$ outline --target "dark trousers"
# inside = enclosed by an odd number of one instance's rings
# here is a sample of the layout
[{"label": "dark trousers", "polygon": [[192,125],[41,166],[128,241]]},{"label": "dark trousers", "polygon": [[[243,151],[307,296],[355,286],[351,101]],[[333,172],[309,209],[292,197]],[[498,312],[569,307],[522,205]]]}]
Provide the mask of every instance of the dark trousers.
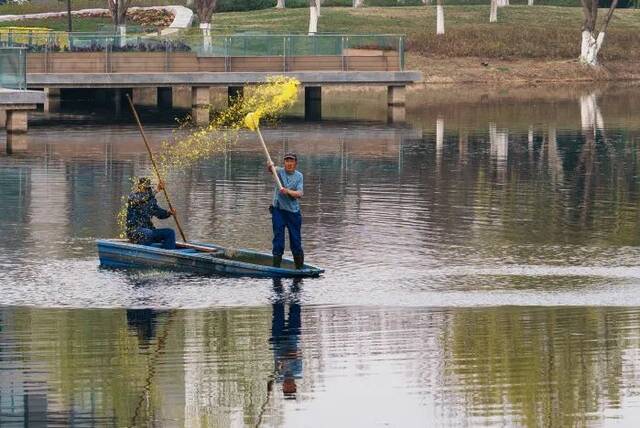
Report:
[{"label": "dark trousers", "polygon": [[145,245],[149,245],[153,243],[161,243],[163,249],[175,249],[176,247],[175,231],[169,228],[153,229],[144,228],[140,228],[137,230],[144,238],[138,244]]},{"label": "dark trousers", "polygon": [[285,227],[289,233],[290,246],[293,256],[303,255],[301,236],[302,217],[300,212],[292,212],[274,207],[272,213],[273,239],[273,245],[272,254],[275,256],[283,256],[285,248]]}]

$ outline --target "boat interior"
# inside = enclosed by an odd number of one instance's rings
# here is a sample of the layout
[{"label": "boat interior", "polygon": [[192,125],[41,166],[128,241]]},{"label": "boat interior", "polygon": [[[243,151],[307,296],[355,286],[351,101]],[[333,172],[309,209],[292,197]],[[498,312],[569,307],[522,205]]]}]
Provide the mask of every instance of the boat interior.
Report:
[{"label": "boat interior", "polygon": [[[272,266],[273,260],[271,255],[259,253],[251,251],[245,251],[227,248],[213,248],[206,246],[189,243],[180,242],[176,244],[177,249],[174,251],[186,254],[206,254],[212,257],[266,266]],[[287,269],[295,269],[295,264],[291,260],[283,259],[280,267]],[[160,244],[151,244],[155,247],[160,247]]]}]

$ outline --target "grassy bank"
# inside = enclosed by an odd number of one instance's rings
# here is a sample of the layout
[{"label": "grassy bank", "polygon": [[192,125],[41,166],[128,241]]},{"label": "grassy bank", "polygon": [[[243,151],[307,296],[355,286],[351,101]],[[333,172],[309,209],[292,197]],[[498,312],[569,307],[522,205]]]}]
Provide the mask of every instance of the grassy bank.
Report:
[{"label": "grassy bank", "polygon": [[[512,6],[499,9],[499,23],[493,24],[488,23],[489,5],[445,6],[446,35],[440,36],[435,35],[435,7],[405,7],[383,8],[370,7],[358,9],[338,7],[323,7],[319,27],[320,32],[349,33],[402,33],[407,35],[406,50],[428,57],[471,57],[505,59],[525,58],[551,60],[576,58],[579,53],[580,31],[582,19],[582,9],[575,7],[541,6]],[[308,10],[303,8],[289,8],[284,10],[268,9],[245,12],[216,13],[213,20],[213,32],[220,33],[257,32],[303,33],[307,30]],[[640,61],[640,9],[620,9],[615,12],[601,55],[603,60],[625,60]],[[66,19],[57,19],[20,21],[1,25],[42,26],[63,31],[66,27]],[[101,19],[78,18],[75,28],[80,31],[91,31],[108,21]],[[94,6],[93,1],[80,0]]]},{"label": "grassy bank", "polygon": [[[396,7],[390,8],[370,7],[358,9],[339,7],[324,7],[318,28],[322,32],[354,34],[373,33],[406,34],[407,68],[423,70],[426,81],[434,83],[458,82],[553,81],[603,79],[640,79],[640,9],[620,9],[615,12],[600,56],[607,69],[595,71],[577,65],[581,33],[582,11],[577,7],[542,6],[511,6],[499,9],[499,23],[488,23],[489,5],[446,5],[445,10],[446,34],[440,37],[435,34],[435,7]],[[308,9],[294,8],[279,10],[273,8],[243,12],[216,13],[213,19],[213,32],[219,34],[250,32],[291,33],[305,33],[308,25]],[[66,29],[66,19],[59,20],[23,21],[17,25],[41,26],[57,29]],[[105,23],[104,19],[79,18],[74,27],[81,31],[90,31]],[[599,16],[606,15],[603,9]]]},{"label": "grassy bank", "polygon": [[[407,50],[426,56],[450,57],[570,59],[578,57],[582,19],[581,8],[546,6],[512,6],[499,9],[499,23],[493,24],[488,23],[489,5],[483,6],[445,6],[446,35],[436,37],[435,30],[436,20],[434,7],[372,8],[355,9],[329,8],[323,9],[318,29],[323,32],[368,33],[403,33],[407,35]],[[272,10],[219,14],[214,17],[214,31],[224,33],[251,31],[290,32],[306,32],[308,11],[302,9]],[[640,60],[640,10],[634,9],[616,10],[602,53],[602,59],[625,59]]]},{"label": "grassy bank", "polygon": [[[57,31],[67,31],[67,17],[62,18],[57,18],[35,19],[22,20],[7,22],[0,22],[0,27],[35,27],[46,28]],[[72,16],[72,27],[74,32],[95,32],[99,27],[112,25],[112,20],[109,18],[92,18],[76,17]]]}]

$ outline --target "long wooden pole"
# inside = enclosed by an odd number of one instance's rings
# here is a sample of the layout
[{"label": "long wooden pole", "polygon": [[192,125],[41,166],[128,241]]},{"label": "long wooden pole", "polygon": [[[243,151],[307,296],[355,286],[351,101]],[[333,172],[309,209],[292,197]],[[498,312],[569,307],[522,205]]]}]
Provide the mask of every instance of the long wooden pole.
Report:
[{"label": "long wooden pole", "polygon": [[256,131],[257,133],[266,157],[268,161],[269,165],[272,165],[271,171],[276,182],[278,186],[278,187],[280,191],[283,187],[280,178],[273,163],[269,153],[263,137],[260,130],[259,126],[256,126]]},{"label": "long wooden pole", "polygon": [[[164,183],[161,176],[154,158],[139,117],[132,101],[128,93],[126,96],[142,137],[148,152],[154,171],[159,182]],[[173,215],[174,220],[181,236],[184,242],[188,242],[182,228],[173,208],[171,201],[166,189],[163,184],[162,190],[167,202],[169,208]]]}]

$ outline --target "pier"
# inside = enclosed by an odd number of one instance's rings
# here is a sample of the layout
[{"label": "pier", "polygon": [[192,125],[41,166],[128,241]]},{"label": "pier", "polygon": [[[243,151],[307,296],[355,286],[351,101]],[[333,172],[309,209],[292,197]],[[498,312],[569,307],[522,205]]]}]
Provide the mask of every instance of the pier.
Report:
[{"label": "pier", "polygon": [[135,104],[149,106],[167,106],[174,103],[176,94],[190,93],[193,120],[198,126],[209,122],[210,88],[227,87],[230,102],[244,91],[244,86],[264,83],[270,76],[283,75],[297,78],[304,88],[305,119],[313,121],[322,119],[322,87],[327,85],[386,86],[389,122],[404,122],[406,86],[423,80],[420,72],[404,70],[404,37],[396,35],[256,35],[212,36],[206,39],[200,36],[185,36],[167,37],[144,35],[121,36],[115,35],[54,33],[42,39],[7,40],[4,44],[26,49],[26,87],[43,91],[46,96],[45,111],[54,111],[64,96],[65,89],[94,88],[122,89],[131,93]]},{"label": "pier", "polygon": [[54,105],[59,102],[60,90],[66,88],[113,88],[132,89],[133,100],[135,104],[148,106],[162,103],[163,98],[171,97],[174,91],[186,90],[191,92],[192,104],[192,116],[198,125],[208,124],[210,103],[210,87],[227,87],[230,101],[242,93],[244,86],[265,83],[270,76],[283,75],[297,78],[305,88],[305,119],[310,120],[321,120],[322,85],[339,85],[386,86],[388,91],[388,104],[393,123],[393,109],[405,109],[405,86],[420,80],[421,76],[419,72],[344,71],[326,71],[281,73],[267,72],[235,72],[145,73],[36,73],[27,75],[28,87],[45,88],[49,105]]},{"label": "pier", "polygon": [[26,57],[24,49],[14,48],[0,49],[0,127],[5,127],[8,134],[19,134],[27,131],[28,123],[28,111],[36,109],[38,104],[43,104],[46,98],[44,93],[40,91],[27,90],[25,70],[26,70]]}]

